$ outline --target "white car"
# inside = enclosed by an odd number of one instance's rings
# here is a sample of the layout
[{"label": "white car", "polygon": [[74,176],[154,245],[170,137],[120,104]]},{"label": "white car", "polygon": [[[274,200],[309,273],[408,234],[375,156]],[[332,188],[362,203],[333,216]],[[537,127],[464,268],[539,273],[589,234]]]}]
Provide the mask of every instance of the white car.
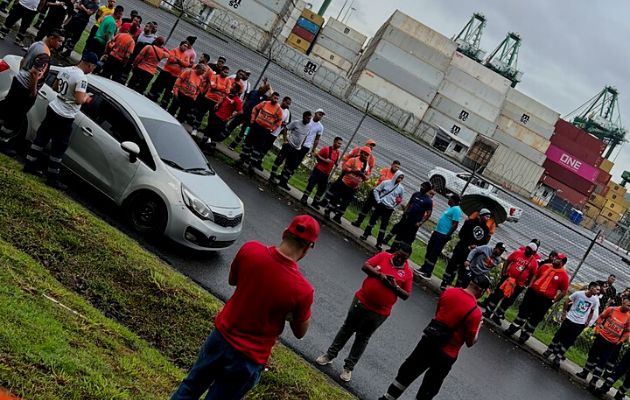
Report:
[{"label": "white car", "polygon": [[[122,207],[133,228],[147,234],[162,234],[183,245],[196,250],[217,250],[227,248],[237,240],[241,233],[244,210],[242,201],[213,170],[195,142],[177,120],[152,101],[124,86],[99,76],[89,75],[88,93],[93,94],[93,101],[83,106],[75,121],[70,144],[62,162],[65,167]],[[52,67],[45,84],[38,92],[36,103],[28,114],[24,133],[26,140],[32,140],[45,115],[48,103],[57,96],[51,87],[59,68]],[[17,70],[21,57],[8,55],[0,63],[0,100],[6,96],[12,77]]]},{"label": "white car", "polygon": [[436,167],[428,173],[429,180],[433,185],[436,192],[445,195],[449,193],[455,193],[460,194],[469,180],[470,182],[466,189],[465,194],[481,194],[486,195],[496,200],[504,207],[508,216],[507,221],[514,222],[518,222],[522,214],[522,209],[502,199],[497,196],[498,189],[478,175],[470,179],[472,173],[464,172],[454,172],[440,167]]}]

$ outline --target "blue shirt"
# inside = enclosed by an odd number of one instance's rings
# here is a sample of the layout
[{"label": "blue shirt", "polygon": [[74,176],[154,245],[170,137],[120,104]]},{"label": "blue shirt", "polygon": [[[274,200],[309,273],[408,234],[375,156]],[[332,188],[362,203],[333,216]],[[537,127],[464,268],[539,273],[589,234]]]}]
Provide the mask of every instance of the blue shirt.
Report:
[{"label": "blue shirt", "polygon": [[406,212],[407,218],[413,221],[421,221],[425,213],[432,210],[433,206],[433,202],[431,198],[427,195],[420,192],[415,192],[409,201],[409,205]]},{"label": "blue shirt", "polygon": [[448,234],[452,226],[453,222],[459,223],[462,216],[462,211],[460,206],[453,206],[446,210],[440,217],[436,227],[435,231],[444,235]]}]

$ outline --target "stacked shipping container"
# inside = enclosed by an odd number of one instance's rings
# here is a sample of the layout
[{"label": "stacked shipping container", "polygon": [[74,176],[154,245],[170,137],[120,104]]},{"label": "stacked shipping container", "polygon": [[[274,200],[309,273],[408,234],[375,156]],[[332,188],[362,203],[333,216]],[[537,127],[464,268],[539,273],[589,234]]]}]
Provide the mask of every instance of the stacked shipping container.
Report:
[{"label": "stacked shipping container", "polygon": [[456,44],[446,37],[397,10],[379,30],[366,49],[352,77],[355,87],[348,92],[348,100],[353,104],[361,106],[357,91],[366,90],[421,119],[424,115],[434,97],[448,67],[456,48]]},{"label": "stacked shipping container", "polygon": [[332,18],[329,18],[317,39],[315,44],[312,49],[310,54],[314,59],[333,71],[337,71],[342,75],[347,75],[357,61],[360,55],[367,36]]},{"label": "stacked shipping container", "polygon": [[309,51],[324,22],[324,18],[308,9],[303,10],[301,15],[298,19],[287,39],[288,44],[305,54]]}]

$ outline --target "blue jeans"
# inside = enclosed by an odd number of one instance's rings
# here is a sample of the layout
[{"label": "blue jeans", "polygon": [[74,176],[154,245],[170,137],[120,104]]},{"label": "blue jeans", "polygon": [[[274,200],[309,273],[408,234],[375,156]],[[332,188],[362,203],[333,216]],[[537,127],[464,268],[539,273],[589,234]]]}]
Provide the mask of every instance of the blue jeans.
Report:
[{"label": "blue jeans", "polygon": [[178,400],[199,399],[203,393],[208,390],[205,400],[239,400],[258,383],[264,366],[256,363],[244,356],[227,342],[215,328],[210,334],[201,348],[198,358],[187,376],[173,395],[170,400]]}]

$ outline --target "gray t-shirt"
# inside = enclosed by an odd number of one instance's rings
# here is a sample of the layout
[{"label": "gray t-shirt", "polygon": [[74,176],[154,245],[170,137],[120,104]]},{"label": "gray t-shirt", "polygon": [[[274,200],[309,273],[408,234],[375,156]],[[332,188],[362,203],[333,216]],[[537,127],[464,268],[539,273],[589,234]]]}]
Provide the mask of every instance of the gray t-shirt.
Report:
[{"label": "gray t-shirt", "polygon": [[288,124],[286,128],[287,130],[287,138],[290,145],[297,150],[300,150],[310,130],[310,124],[304,124],[301,119],[300,121],[294,121]]},{"label": "gray t-shirt", "polygon": [[30,72],[33,67],[40,71],[38,82],[38,87],[43,86],[45,75],[47,74],[51,60],[49,48],[45,45],[43,41],[39,41],[32,44],[27,51],[27,52],[23,59],[23,66],[19,71],[16,77],[19,83],[23,85],[26,88],[30,88],[32,77]]},{"label": "gray t-shirt", "polygon": [[572,294],[569,298],[572,304],[567,314],[567,318],[572,322],[578,324],[587,324],[587,319],[591,311],[595,312],[599,307],[599,297],[594,295],[590,297],[586,296],[586,291],[579,291]]},{"label": "gray t-shirt", "polygon": [[470,263],[470,270],[473,275],[478,275],[485,274],[489,273],[491,269],[498,265],[501,261],[499,257],[493,254],[494,246],[487,245],[483,245],[477,247],[470,252],[467,259]]}]

